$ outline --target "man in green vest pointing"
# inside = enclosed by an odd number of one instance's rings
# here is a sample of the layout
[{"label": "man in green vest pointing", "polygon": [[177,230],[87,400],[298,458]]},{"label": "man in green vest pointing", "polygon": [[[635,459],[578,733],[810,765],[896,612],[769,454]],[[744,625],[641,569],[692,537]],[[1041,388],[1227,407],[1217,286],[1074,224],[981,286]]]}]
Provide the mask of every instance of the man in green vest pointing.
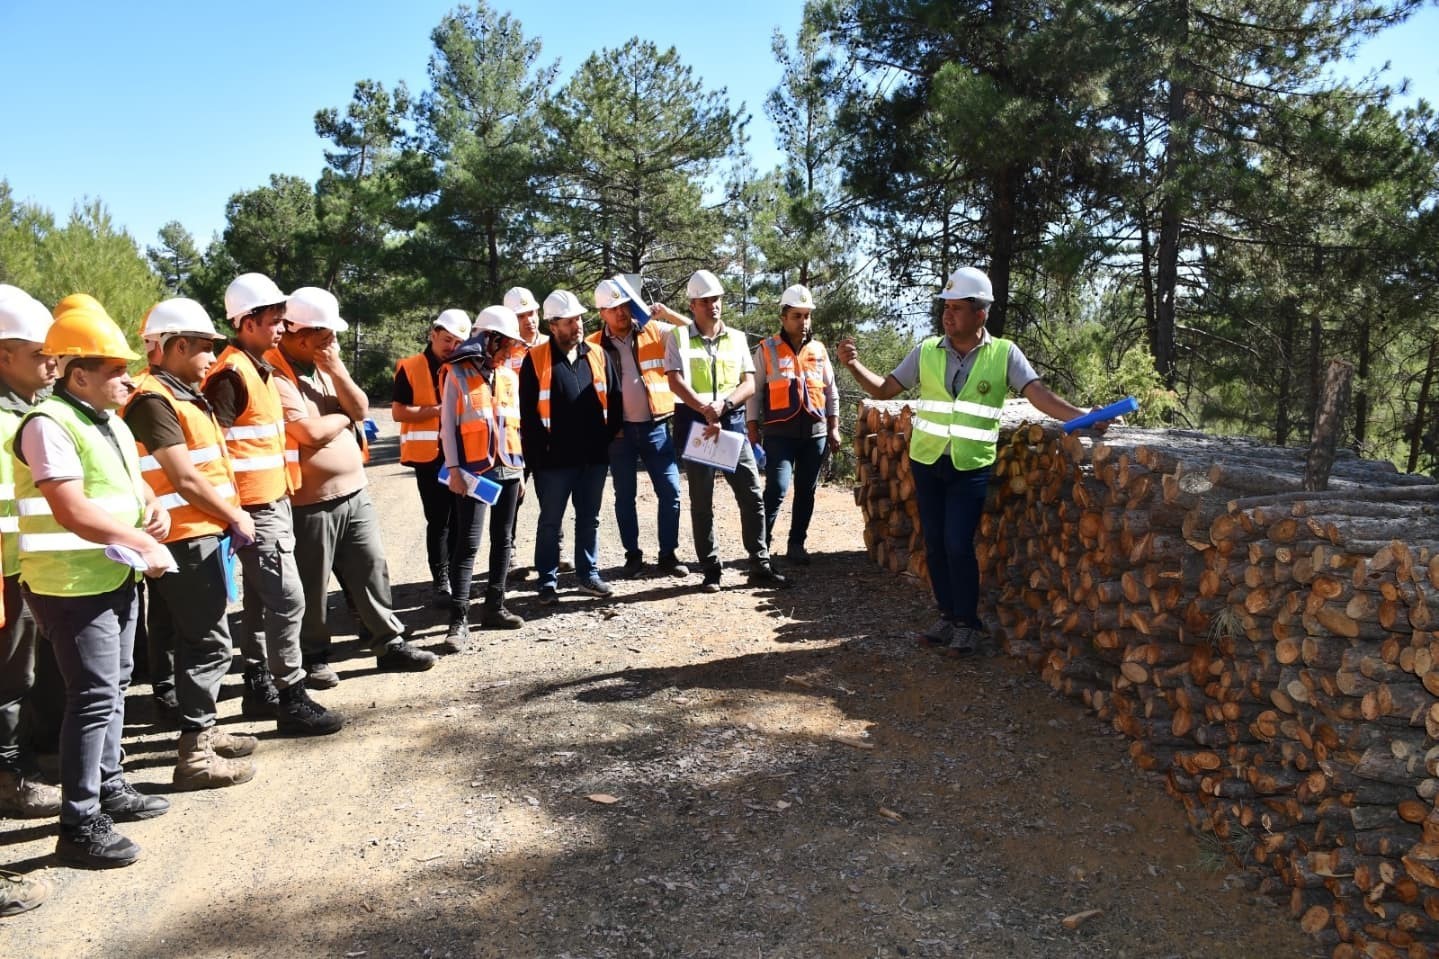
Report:
[{"label": "man in green vest pointing", "polygon": [[134,438],[122,420],[111,412],[122,406],[133,389],[126,364],[139,358],[102,306],[86,294],[74,294],[58,303],[42,352],[59,360],[60,379],[53,393],[24,416],[14,441],[20,575],[24,598],[51,644],[67,691],[60,746],[62,798],[57,856],[63,863],[91,867],[124,866],[139,858],[139,846],[112,830],[113,819],[146,819],[165,813],[169,803],[161,797],[141,794],[125,781],[120,764],[125,692],[132,672],[134,636],[139,607],[136,585],[140,572],[158,576],[174,566],[169,552],[158,542],[168,534],[169,518],[142,477]]},{"label": "man in green vest pointing", "polygon": [[1065,421],[1085,413],[1047,388],[1016,344],[990,335],[984,326],[994,297],[989,277],[977,268],[965,267],[954,271],[939,296],[944,303],[942,322],[944,335],[928,338],[883,379],[863,366],[852,338],[839,343],[838,357],[865,391],[876,399],[889,399],[918,384],[920,389],[909,449],[932,589],[941,618],[922,635],[926,642],[947,647],[955,655],[973,654],[984,629],[978,615],[979,574],[973,539],[982,512],[996,451],[1001,413],[1008,390],[1013,389],[1043,413]]}]

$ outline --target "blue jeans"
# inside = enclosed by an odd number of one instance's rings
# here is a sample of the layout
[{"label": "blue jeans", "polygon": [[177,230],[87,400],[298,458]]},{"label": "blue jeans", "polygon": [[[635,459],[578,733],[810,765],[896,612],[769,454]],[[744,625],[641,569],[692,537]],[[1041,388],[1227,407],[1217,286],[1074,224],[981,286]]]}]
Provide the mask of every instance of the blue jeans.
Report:
[{"label": "blue jeans", "polygon": [[825,435],[804,438],[765,435],[763,445],[766,455],[764,500],[766,545],[770,545],[772,532],[780,506],[794,480],[795,494],[787,546],[792,549],[803,547],[814,508],[817,485],[827,440]]},{"label": "blue jeans", "polygon": [[965,471],[956,470],[947,455],[931,465],[915,462],[911,464],[932,589],[941,614],[959,624],[976,628],[983,627],[977,612],[979,583],[979,570],[974,548],[974,537],[981,517],[990,479],[991,466]]},{"label": "blue jeans", "polygon": [[668,423],[627,423],[610,446],[610,473],[613,485],[615,517],[626,556],[640,553],[638,520],[636,510],[637,482],[637,458],[642,459],[658,498],[657,521],[659,551],[661,555],[673,554],[677,550],[680,516],[679,472]]},{"label": "blue jeans", "polygon": [[566,508],[573,497],[575,512],[574,567],[581,582],[597,578],[597,549],[599,514],[608,467],[600,464],[576,467],[537,469],[533,473],[540,510],[535,547],[535,562],[539,589],[555,587],[558,577],[560,530]]}]

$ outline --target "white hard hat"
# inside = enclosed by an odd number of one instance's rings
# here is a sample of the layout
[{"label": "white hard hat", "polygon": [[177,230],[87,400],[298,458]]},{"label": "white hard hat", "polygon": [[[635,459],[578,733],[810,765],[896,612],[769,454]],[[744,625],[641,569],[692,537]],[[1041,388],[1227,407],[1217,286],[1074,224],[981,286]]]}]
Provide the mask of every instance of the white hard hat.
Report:
[{"label": "white hard hat", "polygon": [[513,310],[504,306],[490,306],[481,311],[477,316],[473,326],[473,332],[494,332],[517,341],[521,341],[517,317]]},{"label": "white hard hat", "polygon": [[540,306],[529,289],[521,287],[513,287],[505,293],[502,301],[504,306],[517,314],[525,313],[539,310]]},{"label": "white hard hat", "polygon": [[814,300],[810,290],[805,285],[795,284],[784,290],[780,300],[781,307],[794,307],[814,310],[815,306]]},{"label": "white hard hat", "polygon": [[607,279],[600,282],[594,290],[594,301],[597,308],[602,309],[619,306],[631,302],[632,298],[619,283],[611,279]]},{"label": "white hard hat", "polygon": [[962,299],[974,299],[988,305],[994,301],[993,291],[991,282],[985,273],[974,267],[961,267],[953,272],[948,279],[938,298],[947,300]]},{"label": "white hard hat", "polygon": [[286,303],[287,297],[269,277],[263,274],[251,272],[243,274],[235,278],[227,287],[224,298],[227,319],[234,320],[260,308]]},{"label": "white hard hat", "polygon": [[18,294],[28,296],[30,295],[18,287],[10,284],[0,283],[0,302]]},{"label": "white hard hat", "polygon": [[51,313],[41,303],[14,286],[7,288],[14,293],[5,296],[5,291],[0,291],[0,340],[21,340],[34,343],[43,344],[53,321]]},{"label": "white hard hat", "polygon": [[432,328],[442,329],[463,340],[468,339],[471,333],[472,327],[471,321],[467,313],[459,309],[453,308],[442,311],[432,323]]},{"label": "white hard hat", "polygon": [[144,319],[140,335],[146,340],[159,339],[174,335],[192,335],[214,339],[221,338],[211,319],[201,304],[190,298],[171,298],[157,304],[149,310]]},{"label": "white hard hat", "polygon": [[724,290],[715,274],[707,270],[702,269],[695,272],[687,282],[687,298],[691,300],[724,295]]},{"label": "white hard hat", "polygon": [[557,290],[549,294],[543,304],[543,316],[545,320],[583,316],[586,311],[578,299],[572,292],[565,290]]},{"label": "white hard hat", "polygon": [[294,291],[286,302],[286,320],[291,326],[344,332],[348,327],[346,321],[341,318],[337,298],[328,291],[315,287],[301,287]]}]

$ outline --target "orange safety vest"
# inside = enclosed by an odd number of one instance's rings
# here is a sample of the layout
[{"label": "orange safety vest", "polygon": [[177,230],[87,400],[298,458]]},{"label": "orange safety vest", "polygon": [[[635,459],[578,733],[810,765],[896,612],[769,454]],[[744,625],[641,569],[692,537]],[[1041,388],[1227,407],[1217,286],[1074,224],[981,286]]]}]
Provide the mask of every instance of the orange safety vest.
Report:
[{"label": "orange safety vest", "polygon": [[[660,329],[660,325],[652,322],[641,328],[636,327],[633,335],[632,346],[642,382],[648,396],[650,411],[653,418],[658,419],[669,416],[674,412],[675,400],[669,386],[668,377],[664,369],[665,351],[664,335]],[[603,328],[586,338],[592,345],[603,348],[602,337],[606,335]]]},{"label": "orange safety vest", "polygon": [[798,357],[782,336],[774,335],[762,341],[760,351],[763,358],[767,387],[764,421],[766,425],[790,421],[801,413],[812,420],[819,421],[825,418],[825,374],[828,368],[827,352],[822,344],[812,339],[801,347]]},{"label": "orange safety vest", "polygon": [[518,377],[505,363],[492,369],[493,386],[486,379],[478,361],[464,361],[446,366],[457,379],[458,394],[454,411],[462,468],[479,476],[497,465],[522,468],[524,464],[521,442]]},{"label": "orange safety vest", "polygon": [[[180,400],[164,381],[148,370],[136,380],[135,391],[126,403],[125,410],[141,395],[150,394],[160,397],[174,410],[181,426],[190,461],[221,498],[236,506],[240,504],[231,463],[225,454],[223,434],[211,411],[194,402]],[[155,494],[159,503],[169,511],[171,529],[163,542],[170,543],[202,536],[223,534],[227,528],[226,523],[186,500],[177,490],[159,463],[137,438],[136,443],[142,475]]]},{"label": "orange safety vest", "polygon": [[229,344],[221,354],[206,380],[229,367],[238,372],[246,389],[247,404],[230,427],[223,432],[241,504],[245,506],[266,505],[280,500],[299,488],[301,481],[297,446],[286,437],[283,411],[277,387],[272,379],[263,378],[246,351]]},{"label": "orange safety vest", "polygon": [[[265,351],[265,361],[290,382],[295,384],[295,389],[299,389],[299,377],[279,347]],[[360,445],[360,457],[365,462],[370,462],[370,443],[363,430],[354,428],[354,420],[350,420],[352,430],[355,434],[355,439]],[[287,463],[293,454],[295,459],[295,472],[299,472],[299,444],[291,439],[287,430],[285,436],[285,459]],[[295,482],[295,489],[299,489],[299,482]]]},{"label": "orange safety vest", "polygon": [[[431,464],[440,454],[440,416],[436,416],[427,419],[400,424],[400,463],[411,466]],[[431,375],[428,360],[423,352],[401,359],[397,364],[397,373],[404,372],[413,390],[413,406],[439,405],[438,387]]]},{"label": "orange safety vest", "polygon": [[[551,425],[551,405],[552,341],[546,340],[529,351],[538,380],[538,410],[542,424],[548,432]],[[596,347],[585,351],[595,390],[603,412],[607,412],[606,358],[603,349]]]},{"label": "orange safety vest", "polygon": [[517,374],[522,366],[524,360],[530,349],[529,345],[513,340],[503,361],[507,366]]}]

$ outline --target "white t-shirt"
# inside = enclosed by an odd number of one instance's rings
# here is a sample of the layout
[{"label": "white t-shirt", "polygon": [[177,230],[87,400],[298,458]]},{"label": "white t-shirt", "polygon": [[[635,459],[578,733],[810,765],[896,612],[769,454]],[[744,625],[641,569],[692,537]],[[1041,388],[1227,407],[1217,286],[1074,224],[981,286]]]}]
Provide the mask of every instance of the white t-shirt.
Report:
[{"label": "white t-shirt", "polygon": [[48,416],[36,416],[27,423],[20,435],[21,449],[24,459],[36,481],[83,479],[84,471],[78,450],[70,434],[64,427]]}]

